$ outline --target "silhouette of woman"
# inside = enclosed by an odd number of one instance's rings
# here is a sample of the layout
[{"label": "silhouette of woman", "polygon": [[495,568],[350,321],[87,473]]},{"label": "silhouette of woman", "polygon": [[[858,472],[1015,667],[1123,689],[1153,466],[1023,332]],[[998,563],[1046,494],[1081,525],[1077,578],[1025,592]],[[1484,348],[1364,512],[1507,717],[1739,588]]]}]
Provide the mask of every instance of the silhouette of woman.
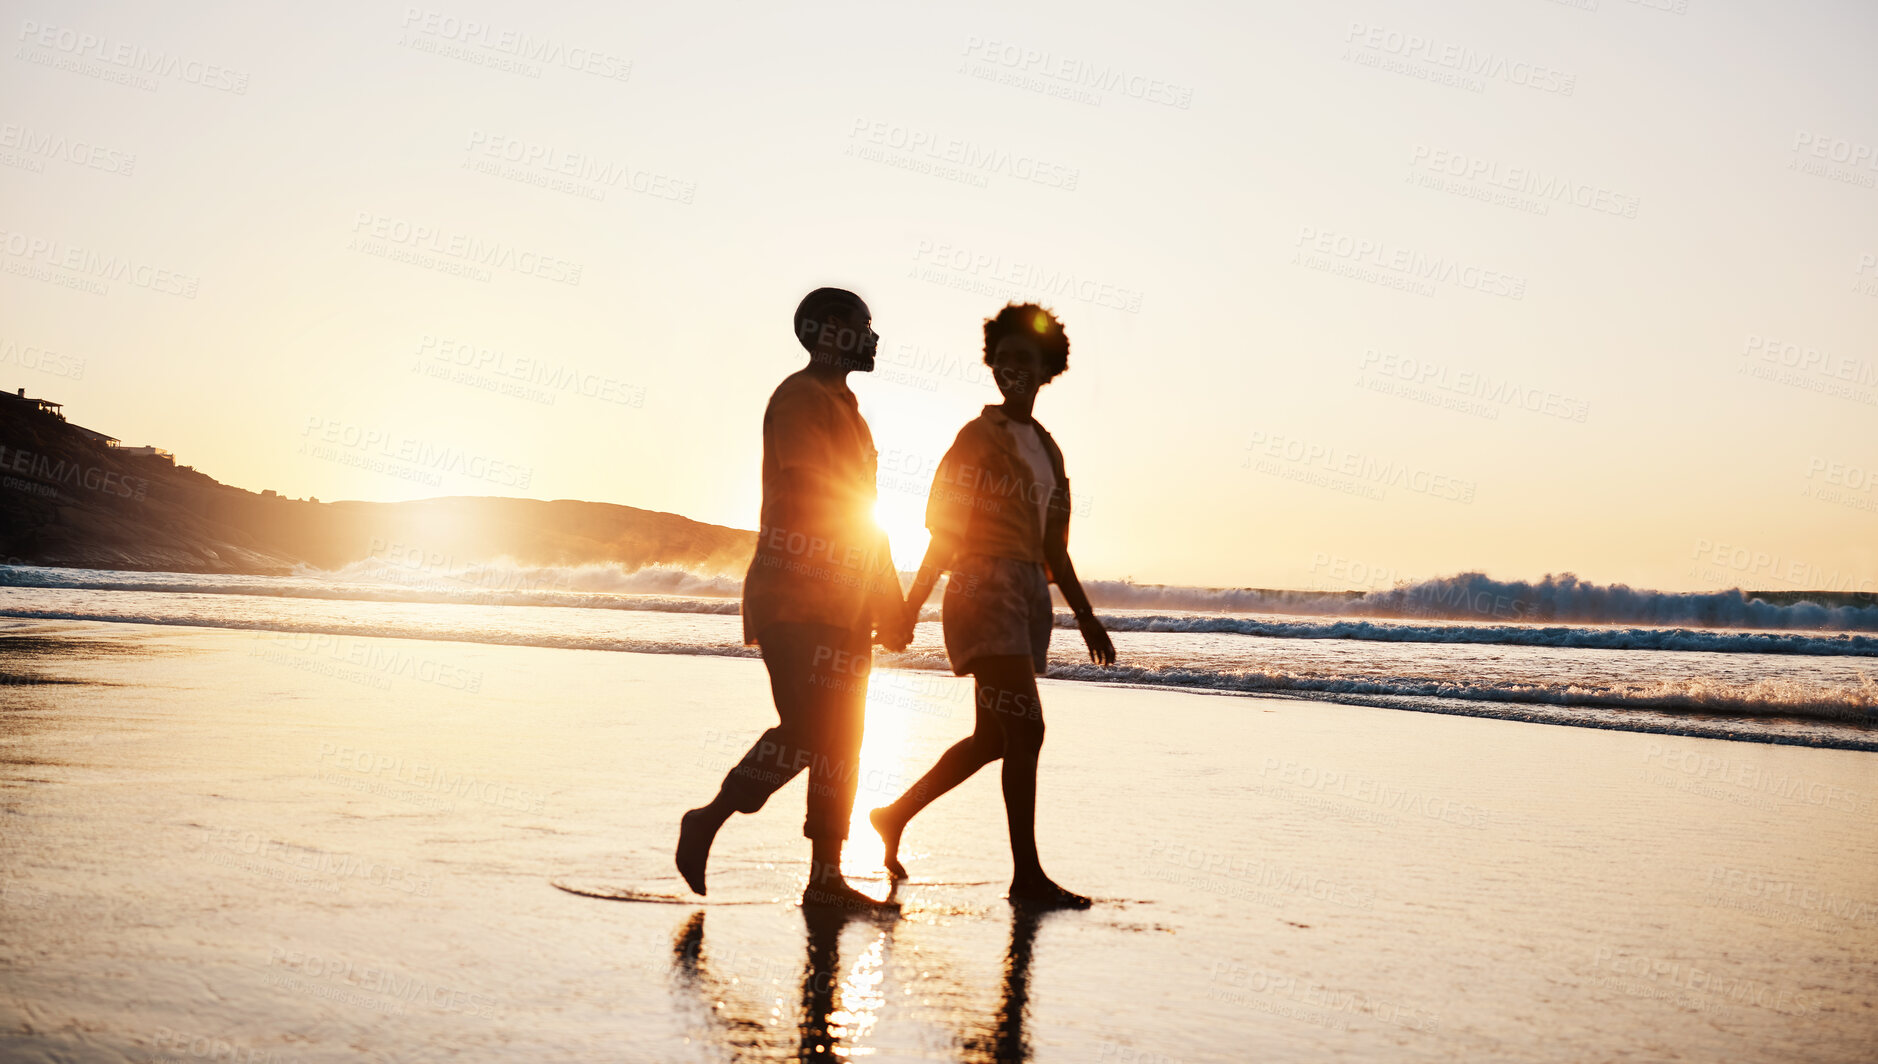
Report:
[{"label": "silhouette of woman", "polygon": [[1040,387],[1067,369],[1068,341],[1061,323],[1041,306],[1014,303],[984,323],[985,358],[1004,400],[965,425],[938,468],[929,499],[926,523],[933,537],[908,598],[900,635],[908,637],[941,572],[951,572],[943,602],[943,638],[954,674],[975,676],[975,732],[946,751],[932,769],[892,804],[871,811],[870,819],[884,841],[888,873],[897,880],[908,875],[896,855],[903,829],[920,810],[994,760],[1003,759],[1002,784],[1014,865],[1011,901],[1083,908],[1090,900],[1060,887],[1042,869],[1035,839],[1036,773],[1045,729],[1034,676],[1045,671],[1054,613],[1047,585],[1054,580],[1072,609],[1093,661],[1104,666],[1115,661],[1115,650],[1078,581],[1068,553],[1069,485],[1059,447],[1031,414]]}]

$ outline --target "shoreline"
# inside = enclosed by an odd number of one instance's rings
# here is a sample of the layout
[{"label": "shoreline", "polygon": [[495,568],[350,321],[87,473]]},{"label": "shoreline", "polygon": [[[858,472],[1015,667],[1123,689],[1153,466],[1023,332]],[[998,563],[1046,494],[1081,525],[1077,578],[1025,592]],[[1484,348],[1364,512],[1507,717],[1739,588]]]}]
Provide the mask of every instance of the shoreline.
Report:
[{"label": "shoreline", "polygon": [[[1845,719],[1775,714],[1763,716],[1688,710],[1710,719],[1677,718],[1676,711],[1653,707],[1616,707],[1588,701],[1561,703],[1378,693],[1348,693],[1279,688],[1247,689],[1045,674],[1038,679],[1056,683],[1251,698],[1272,698],[1556,726],[1821,749],[1878,752],[1878,729],[1864,729]],[[7,621],[55,625],[125,626],[397,640],[414,643],[430,642],[687,657],[760,658],[758,648],[743,646],[678,646],[621,638],[600,646],[591,638],[572,637],[562,644],[545,644],[538,639],[502,639],[479,634],[400,635],[330,624],[266,627],[206,620],[123,619],[104,615],[74,616],[67,612],[19,610],[0,613],[0,638],[5,637]],[[951,677],[949,668],[875,661],[880,671]],[[1779,732],[1753,727],[1759,721],[1791,722],[1791,727],[1857,729],[1861,734],[1789,731]],[[1052,670],[1085,668],[1082,664],[1052,664]]]},{"label": "shoreline", "polygon": [[[1431,696],[1419,697],[1357,694],[1345,695],[1293,690],[1241,690],[1089,680],[1058,681],[1088,683],[1102,686],[1219,696],[1283,699],[1554,726],[1779,745],[1878,753],[1878,734],[1865,738],[1777,734],[1729,729],[1729,719],[1684,723],[1669,717],[1669,711],[1646,708],[1624,709],[1587,704],[1565,707],[1542,703],[1453,699]],[[1546,715],[1545,710],[1563,712],[1567,709],[1603,710],[1612,714],[1650,714],[1662,716],[1664,720],[1585,720]],[[1741,721],[1769,719],[1742,715]],[[1492,712],[1488,707],[1506,707],[1504,712]]]}]

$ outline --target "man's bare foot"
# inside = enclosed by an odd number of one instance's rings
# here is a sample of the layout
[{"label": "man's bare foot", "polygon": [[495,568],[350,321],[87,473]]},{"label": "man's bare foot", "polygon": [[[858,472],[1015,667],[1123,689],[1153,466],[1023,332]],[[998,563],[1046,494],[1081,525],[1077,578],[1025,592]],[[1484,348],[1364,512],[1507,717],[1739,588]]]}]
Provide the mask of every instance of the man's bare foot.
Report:
[{"label": "man's bare foot", "polygon": [[1026,906],[1082,909],[1092,906],[1092,899],[1064,889],[1046,876],[1040,873],[1034,876],[1021,877],[1013,880],[1008,896],[1012,903]]},{"label": "man's bare foot", "polygon": [[905,880],[909,875],[897,856],[897,852],[904,825],[893,820],[890,807],[881,807],[870,811],[869,819],[882,839],[885,853],[884,864],[891,880]]},{"label": "man's bare foot", "polygon": [[701,896],[706,895],[705,876],[709,853],[715,835],[724,822],[708,806],[688,811],[681,818],[681,828],[675,855],[675,862],[679,871],[692,890]]},{"label": "man's bare foot", "polygon": [[825,885],[807,887],[803,894],[801,904],[806,908],[835,909],[865,913],[896,912],[901,908],[900,903],[890,896],[884,900],[877,900],[857,890],[841,879]]}]

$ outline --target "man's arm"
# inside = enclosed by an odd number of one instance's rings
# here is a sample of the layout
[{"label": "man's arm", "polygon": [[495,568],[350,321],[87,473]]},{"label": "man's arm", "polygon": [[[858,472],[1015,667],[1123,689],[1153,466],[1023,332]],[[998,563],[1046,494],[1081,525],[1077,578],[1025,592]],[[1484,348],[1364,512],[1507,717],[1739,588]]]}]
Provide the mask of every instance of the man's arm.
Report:
[{"label": "man's arm", "polygon": [[779,391],[765,415],[764,432],[765,457],[776,467],[765,487],[765,510],[769,526],[760,531],[768,551],[829,571],[831,580],[870,580],[878,530],[871,517],[871,498],[863,498],[856,485],[836,474],[827,403],[817,395],[797,389]]},{"label": "man's arm", "polygon": [[876,542],[869,563],[868,588],[870,610],[878,641],[889,650],[902,651],[911,638],[911,627],[903,624],[905,607],[888,537],[883,531],[877,531]]}]

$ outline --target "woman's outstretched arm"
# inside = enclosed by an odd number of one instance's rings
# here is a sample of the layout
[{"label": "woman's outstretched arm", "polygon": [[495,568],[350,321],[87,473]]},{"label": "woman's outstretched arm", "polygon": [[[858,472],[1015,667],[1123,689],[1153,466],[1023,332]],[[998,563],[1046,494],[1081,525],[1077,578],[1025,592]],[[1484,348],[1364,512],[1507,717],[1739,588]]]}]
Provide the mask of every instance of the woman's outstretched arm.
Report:
[{"label": "woman's outstretched arm", "polygon": [[1113,664],[1116,657],[1114,646],[1106,630],[1096,616],[1084,590],[1081,586],[1066,548],[1053,546],[1049,551],[1050,573],[1071,609],[1088,647],[1092,660],[1099,665]]},{"label": "woman's outstretched arm", "polygon": [[906,610],[910,625],[916,622],[920,611],[941,574],[950,569],[956,559],[959,542],[954,536],[936,533],[932,537],[914,582],[906,597]]}]

